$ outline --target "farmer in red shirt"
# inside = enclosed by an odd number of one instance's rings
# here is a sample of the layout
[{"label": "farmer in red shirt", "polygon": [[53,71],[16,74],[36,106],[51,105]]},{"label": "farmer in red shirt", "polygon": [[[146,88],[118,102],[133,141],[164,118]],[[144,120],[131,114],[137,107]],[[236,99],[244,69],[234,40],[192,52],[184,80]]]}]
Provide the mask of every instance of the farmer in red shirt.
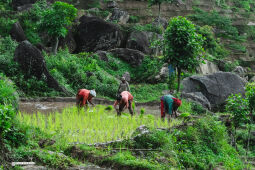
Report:
[{"label": "farmer in red shirt", "polygon": [[[126,109],[127,108],[128,108],[131,115],[133,115],[132,105],[133,97],[130,92],[126,91],[122,91],[120,95],[117,95],[117,96],[116,100],[117,99],[114,104],[114,108],[116,109],[118,117],[119,116],[120,116],[122,111]],[[119,109],[117,109],[117,105],[119,105]]]},{"label": "farmer in red shirt", "polygon": [[78,108],[84,107],[85,109],[88,105],[88,102],[94,106],[96,104],[92,103],[92,98],[95,97],[96,97],[96,93],[95,90],[79,89],[81,90],[78,90],[76,97],[76,104]]}]

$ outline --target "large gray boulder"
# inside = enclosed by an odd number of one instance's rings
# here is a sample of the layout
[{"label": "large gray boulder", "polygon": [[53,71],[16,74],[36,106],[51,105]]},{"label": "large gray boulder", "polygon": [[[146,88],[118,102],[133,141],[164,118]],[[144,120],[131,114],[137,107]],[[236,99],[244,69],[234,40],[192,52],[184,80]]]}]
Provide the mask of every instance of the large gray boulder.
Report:
[{"label": "large gray boulder", "polygon": [[131,33],[127,41],[126,47],[130,49],[133,49],[138,50],[146,54],[150,54],[151,53],[151,49],[149,48],[150,46],[149,38],[147,33],[143,31],[135,31]]},{"label": "large gray boulder", "polygon": [[152,23],[153,26],[158,27],[164,27],[162,28],[166,29],[168,25],[168,23],[167,19],[161,17],[157,17],[157,19],[156,17]]},{"label": "large gray boulder", "polygon": [[107,1],[107,8],[111,9],[116,8],[118,8],[118,5],[116,1]]},{"label": "large gray boulder", "polygon": [[166,80],[169,75],[169,70],[167,66],[168,65],[163,65],[163,67],[161,68],[159,73],[155,77],[150,80],[147,80],[152,83],[162,82]]},{"label": "large gray boulder", "polygon": [[114,8],[113,10],[112,8],[112,14],[109,19],[109,21],[121,23],[119,24],[125,24],[127,23],[129,19],[129,15],[128,12],[125,11],[118,8]]},{"label": "large gray boulder", "polygon": [[203,63],[199,64],[198,68],[197,69],[199,74],[204,74],[202,75],[210,74],[214,73],[219,72],[219,69],[217,65],[210,61],[206,60],[205,59],[205,63]]},{"label": "large gray boulder", "polygon": [[37,0],[12,0],[12,6],[16,11],[18,7],[23,6],[34,4]]},{"label": "large gray boulder", "polygon": [[119,47],[121,43],[123,35],[122,34],[118,26],[114,24],[106,22],[106,21],[97,17],[92,17],[82,16],[79,21],[81,22],[78,26],[77,34],[75,37],[77,45],[77,52],[86,51],[90,52],[94,52],[100,50],[108,50]]},{"label": "large gray boulder", "polygon": [[125,61],[131,65],[133,67],[139,66],[142,62],[144,58],[145,55],[141,52],[140,51],[126,48],[115,48],[117,49],[113,49],[108,52],[110,52],[116,57],[117,57]]},{"label": "large gray boulder", "polygon": [[240,76],[237,75],[229,72],[216,72],[218,73],[211,74],[204,76],[193,76],[186,78],[182,81],[183,86],[183,90],[182,93],[185,93],[200,92],[207,98],[211,105],[213,111],[214,110],[220,110],[225,103],[227,98],[232,94],[242,93],[240,94],[244,95],[245,91],[244,90],[245,84]]},{"label": "large gray boulder", "polygon": [[248,81],[252,82],[255,82],[255,76],[254,76]]},{"label": "large gray boulder", "polygon": [[15,22],[12,27],[10,31],[10,36],[11,34],[12,39],[17,40],[15,41],[19,42],[23,41],[27,39],[25,35],[24,31],[19,22]]},{"label": "large gray boulder", "polygon": [[70,93],[63,87],[52,77],[47,69],[45,61],[41,51],[31,44],[29,41],[25,40],[19,44],[15,51],[14,58],[15,61],[18,62],[21,69],[24,73],[25,77],[29,77],[34,76],[38,79],[40,80],[41,79],[45,76],[46,77],[46,81],[49,87],[53,88],[58,91],[62,92],[68,95],[70,95]]},{"label": "large gray boulder", "polygon": [[133,31],[129,36],[127,40],[126,47],[127,48],[138,50],[146,54],[160,54],[161,52],[159,48],[158,49],[154,48],[151,48],[151,42],[152,42],[156,40],[163,40],[163,36],[159,34],[153,32],[139,31]]},{"label": "large gray boulder", "polygon": [[107,52],[105,51],[96,51],[98,52],[94,53],[98,55],[100,60],[107,62],[109,61],[107,54]]},{"label": "large gray boulder", "polygon": [[193,92],[189,93],[183,93],[182,92],[181,97],[189,101],[194,101],[198,103],[209,110],[211,110],[211,105],[207,98],[200,92]]},{"label": "large gray boulder", "polygon": [[235,73],[239,75],[239,76],[243,78],[243,80],[247,82],[248,80],[248,76],[246,76],[247,70],[241,66],[236,66],[233,71]]}]

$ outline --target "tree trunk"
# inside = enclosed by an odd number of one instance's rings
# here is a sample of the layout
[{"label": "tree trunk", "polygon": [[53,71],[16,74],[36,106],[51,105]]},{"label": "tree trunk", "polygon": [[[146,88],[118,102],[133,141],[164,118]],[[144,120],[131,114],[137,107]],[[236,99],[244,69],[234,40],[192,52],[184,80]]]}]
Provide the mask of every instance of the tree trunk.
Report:
[{"label": "tree trunk", "polygon": [[246,156],[246,160],[248,157],[249,147],[250,143],[251,133],[251,124],[253,124],[252,110],[251,108],[250,113],[250,123],[248,131],[248,138],[247,145]]},{"label": "tree trunk", "polygon": [[178,93],[180,89],[180,85],[181,73],[181,68],[177,67],[177,74],[178,84],[177,91]]},{"label": "tree trunk", "polygon": [[55,43],[52,49],[53,54],[56,55],[57,53],[57,52],[59,41],[58,37],[55,38]]},{"label": "tree trunk", "polygon": [[234,145],[235,149],[237,149],[236,138],[236,130],[237,128],[235,126],[234,133]]},{"label": "tree trunk", "polygon": [[158,16],[160,18],[161,6],[160,2],[158,5],[159,5],[159,9]]},{"label": "tree trunk", "polygon": [[251,127],[250,125],[249,125],[248,129],[249,127],[248,132],[248,138],[247,145],[246,156],[246,160],[248,157],[249,147],[250,143],[250,139],[251,133],[250,135],[251,131]]}]

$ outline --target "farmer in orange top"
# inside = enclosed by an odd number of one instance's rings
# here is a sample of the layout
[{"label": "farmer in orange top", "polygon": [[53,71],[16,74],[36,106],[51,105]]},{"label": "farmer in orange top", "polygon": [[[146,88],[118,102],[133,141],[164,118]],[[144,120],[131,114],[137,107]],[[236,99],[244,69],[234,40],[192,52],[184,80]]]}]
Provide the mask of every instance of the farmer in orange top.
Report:
[{"label": "farmer in orange top", "polygon": [[[119,96],[118,94],[116,100],[114,104],[114,108],[116,109],[118,117],[119,116],[120,116],[122,111],[126,109],[127,108],[128,108],[131,115],[133,115],[132,105],[133,97],[130,92],[126,91],[123,91]],[[117,105],[119,105],[119,109],[117,109]]]},{"label": "farmer in orange top", "polygon": [[91,101],[93,97],[96,97],[96,93],[95,90],[80,89],[79,91],[78,89],[78,92],[76,96],[76,104],[78,108],[84,107],[85,108],[87,107],[88,103],[88,102],[94,106],[95,104]]}]

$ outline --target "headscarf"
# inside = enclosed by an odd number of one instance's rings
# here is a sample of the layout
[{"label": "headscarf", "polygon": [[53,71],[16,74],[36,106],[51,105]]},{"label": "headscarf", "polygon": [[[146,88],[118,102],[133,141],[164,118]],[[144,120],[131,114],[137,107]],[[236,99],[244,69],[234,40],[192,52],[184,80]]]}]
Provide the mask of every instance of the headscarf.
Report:
[{"label": "headscarf", "polygon": [[174,105],[178,107],[181,106],[182,102],[181,100],[177,98],[173,98],[174,102]]}]

